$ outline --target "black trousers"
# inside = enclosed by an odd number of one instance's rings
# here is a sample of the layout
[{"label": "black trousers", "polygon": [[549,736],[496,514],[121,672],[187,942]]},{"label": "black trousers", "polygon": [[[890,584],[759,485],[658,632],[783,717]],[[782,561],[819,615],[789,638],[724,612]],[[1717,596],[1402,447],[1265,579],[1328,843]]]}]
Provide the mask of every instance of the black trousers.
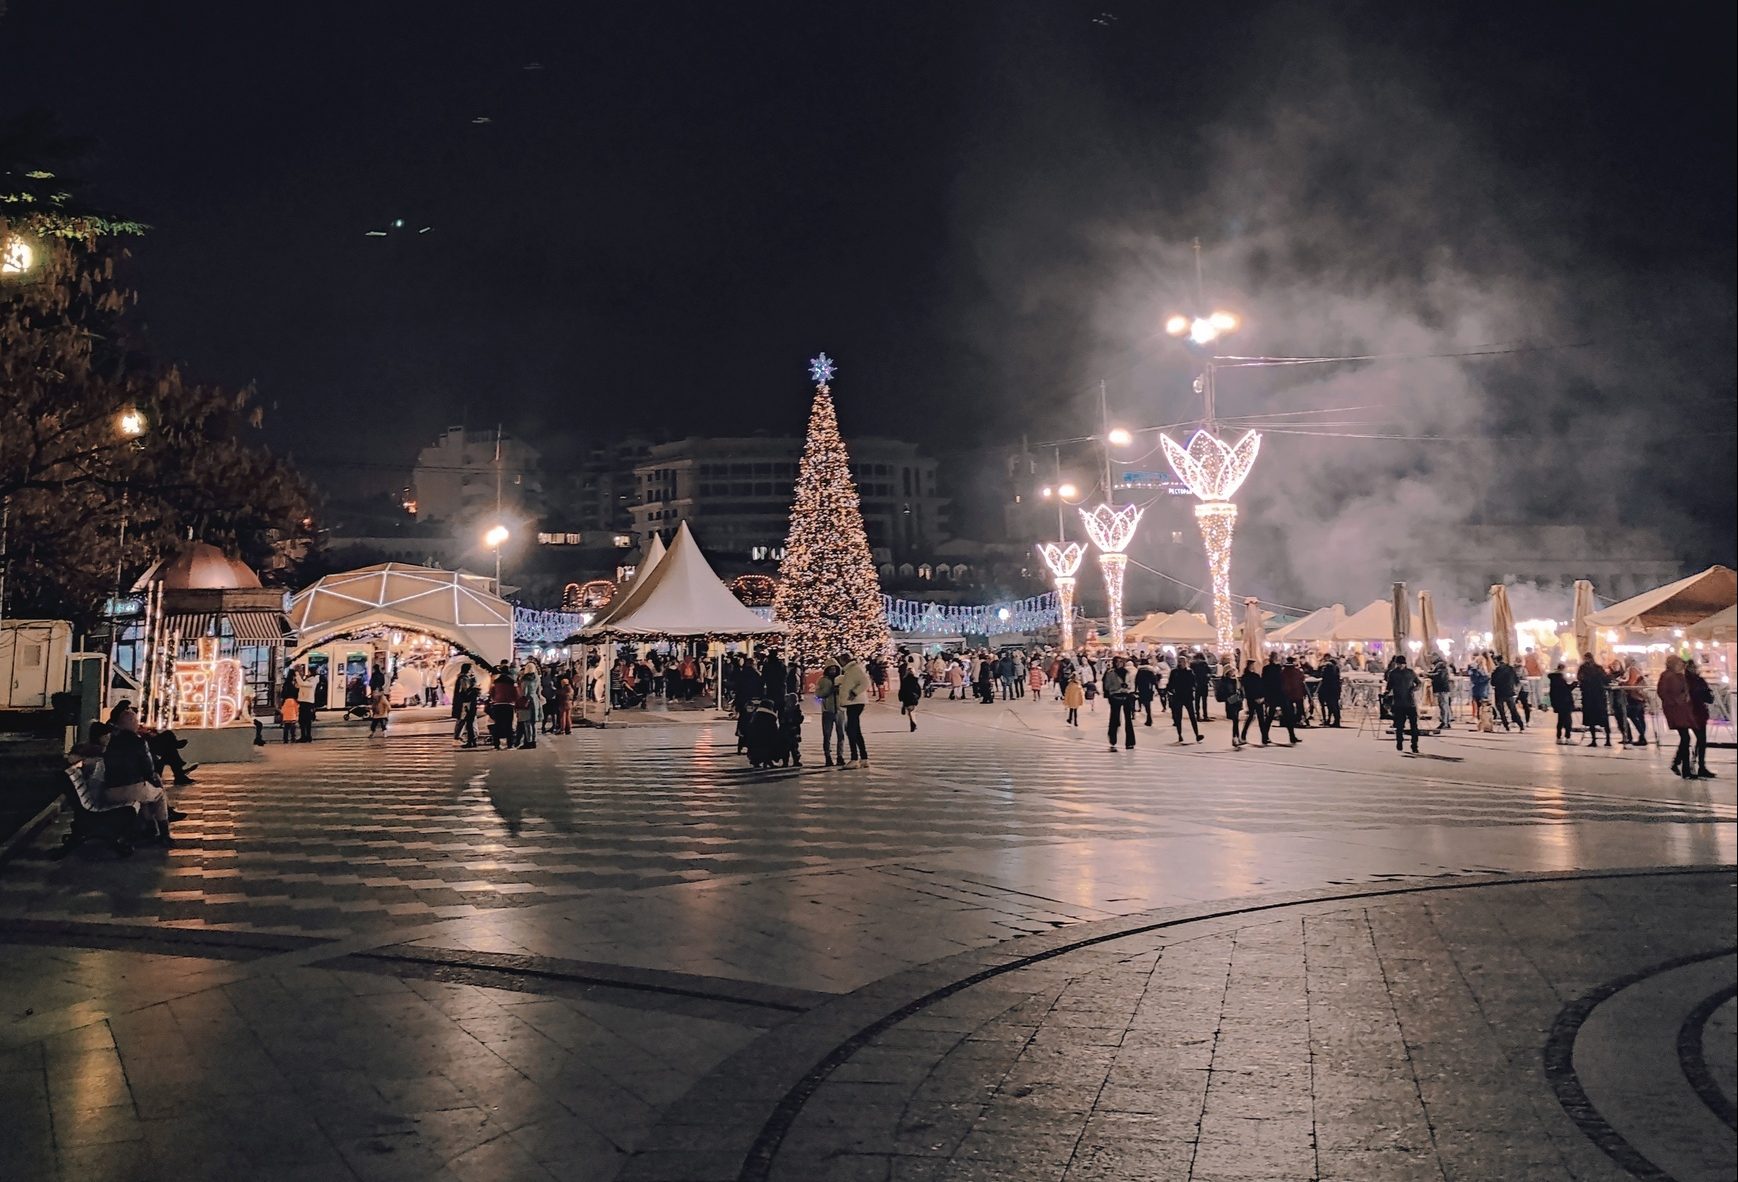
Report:
[{"label": "black trousers", "polygon": [[[1690,772],[1692,730],[1689,728],[1679,727],[1674,729],[1678,737],[1677,750],[1671,766],[1674,772]],[[1705,736],[1703,742],[1705,747]]]},{"label": "black trousers", "polygon": [[861,704],[845,705],[845,733],[849,746],[851,760],[867,760],[867,752],[861,727],[861,719],[865,706]]},{"label": "black trousers", "polygon": [[299,721],[300,738],[302,742],[311,742],[313,726],[317,712],[316,708],[309,703],[303,702],[299,711],[298,721]]},{"label": "black trousers", "polygon": [[1116,746],[1119,718],[1123,726],[1125,747],[1132,748],[1135,744],[1134,720],[1136,703],[1133,698],[1127,695],[1108,697],[1109,713],[1108,735],[1110,747]]},{"label": "black trousers", "polygon": [[1209,720],[1208,707],[1209,694],[1207,686],[1196,686],[1194,693],[1194,717],[1198,720]]},{"label": "black trousers", "polygon": [[1261,740],[1264,744],[1269,741],[1270,723],[1264,701],[1247,701],[1248,711],[1242,725],[1242,738],[1247,739],[1251,726],[1258,726]]},{"label": "black trousers", "polygon": [[1187,716],[1192,732],[1199,737],[1199,720],[1193,699],[1178,695],[1172,695],[1171,710],[1173,725],[1181,741],[1183,737],[1183,718]]},{"label": "black trousers", "polygon": [[1418,752],[1419,730],[1418,710],[1415,704],[1397,704],[1393,708],[1396,750],[1402,750],[1405,729],[1409,723],[1411,734],[1411,748],[1413,752]]},{"label": "black trousers", "polygon": [[1340,696],[1337,692],[1330,696],[1317,694],[1321,711],[1324,726],[1340,727],[1342,720]]},{"label": "black trousers", "polygon": [[1139,701],[1139,708],[1144,712],[1144,724],[1148,726],[1152,726],[1152,712],[1153,700],[1150,696],[1142,697]]},{"label": "black trousers", "polygon": [[1498,694],[1496,698],[1496,708],[1497,720],[1505,729],[1509,729],[1511,720],[1514,726],[1524,730],[1525,726],[1518,709],[1516,698],[1511,695],[1504,695]]},{"label": "black trousers", "polygon": [[1574,731],[1574,710],[1559,710],[1555,712],[1556,722],[1556,737],[1564,739],[1572,739]]},{"label": "black trousers", "polygon": [[1287,699],[1283,699],[1278,703],[1270,706],[1270,725],[1276,721],[1285,728],[1291,741],[1295,742],[1297,738],[1295,728],[1297,722],[1295,706]]}]

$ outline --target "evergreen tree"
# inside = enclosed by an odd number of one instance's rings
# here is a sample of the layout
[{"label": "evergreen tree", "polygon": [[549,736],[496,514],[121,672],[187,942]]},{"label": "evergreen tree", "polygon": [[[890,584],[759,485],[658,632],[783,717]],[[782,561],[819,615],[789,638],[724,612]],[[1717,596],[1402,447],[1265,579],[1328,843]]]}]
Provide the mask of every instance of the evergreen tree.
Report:
[{"label": "evergreen tree", "polygon": [[775,618],[787,626],[787,649],[797,667],[815,667],[844,651],[862,659],[885,651],[891,645],[877,574],[863,525],[860,503],[828,383],[835,370],[832,361],[823,353],[811,363],[811,374],[817,385],[797,480],[784,557],[775,602]]}]

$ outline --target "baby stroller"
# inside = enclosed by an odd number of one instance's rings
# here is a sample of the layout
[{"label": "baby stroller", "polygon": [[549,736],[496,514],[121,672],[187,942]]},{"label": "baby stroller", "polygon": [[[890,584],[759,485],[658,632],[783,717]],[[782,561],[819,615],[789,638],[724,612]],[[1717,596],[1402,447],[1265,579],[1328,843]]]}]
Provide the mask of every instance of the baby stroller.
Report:
[{"label": "baby stroller", "polygon": [[[118,857],[125,858],[132,854],[139,827],[139,806],[132,802],[110,804],[103,799],[100,772],[94,775],[87,771],[87,764],[79,763],[67,768],[68,783],[62,791],[71,820],[71,826],[60,847],[52,852],[51,857],[57,860],[64,858],[76,847],[89,839],[107,842]],[[100,770],[100,761],[93,764]]]},{"label": "baby stroller", "polygon": [[746,750],[751,768],[770,768],[786,756],[786,748],[781,732],[779,712],[774,700],[766,698],[757,698],[750,704],[745,718]]}]

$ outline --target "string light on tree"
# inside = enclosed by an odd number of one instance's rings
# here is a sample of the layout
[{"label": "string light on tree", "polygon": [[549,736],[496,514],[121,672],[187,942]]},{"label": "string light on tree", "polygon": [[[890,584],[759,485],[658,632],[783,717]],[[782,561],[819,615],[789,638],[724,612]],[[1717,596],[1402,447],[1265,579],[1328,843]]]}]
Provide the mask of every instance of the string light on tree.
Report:
[{"label": "string light on tree", "polygon": [[1100,551],[1099,559],[1106,586],[1108,622],[1112,651],[1123,651],[1124,645],[1123,590],[1128,559],[1124,552],[1131,542],[1144,510],[1138,506],[1130,505],[1117,508],[1105,503],[1090,511],[1080,510],[1087,532]]},{"label": "string light on tree", "polygon": [[1061,647],[1064,652],[1073,652],[1073,607],[1077,573],[1085,556],[1086,548],[1080,543],[1041,543],[1037,548],[1055,580],[1060,611]]},{"label": "string light on tree", "polygon": [[1209,561],[1217,644],[1221,652],[1231,650],[1234,632],[1228,576],[1237,508],[1230,500],[1250,473],[1260,447],[1260,433],[1250,430],[1235,444],[1228,444],[1205,428],[1195,432],[1185,448],[1161,433],[1161,442],[1174,472],[1201,501],[1195,511]]},{"label": "string light on tree", "polygon": [[816,667],[843,651],[862,658],[888,650],[890,639],[881,590],[863,524],[859,497],[828,384],[837,371],[834,361],[823,352],[810,362],[809,372],[816,385],[803,455],[799,466],[787,538],[774,605],[775,618],[787,626],[788,653],[799,667]]}]

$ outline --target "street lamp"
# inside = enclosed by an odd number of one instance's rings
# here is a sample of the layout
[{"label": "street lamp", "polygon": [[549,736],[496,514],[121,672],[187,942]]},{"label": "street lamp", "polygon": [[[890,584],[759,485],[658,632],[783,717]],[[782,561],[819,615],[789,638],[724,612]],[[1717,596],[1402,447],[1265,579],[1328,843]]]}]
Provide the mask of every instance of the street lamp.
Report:
[{"label": "street lamp", "polygon": [[117,429],[122,436],[129,439],[136,439],[145,433],[149,425],[146,417],[138,408],[128,407],[121,411],[117,417]]},{"label": "street lamp", "polygon": [[493,549],[495,560],[495,594],[500,595],[500,549],[510,538],[510,531],[503,525],[497,524],[488,529],[483,538],[484,544]]},{"label": "street lamp", "polygon": [[[117,541],[116,570],[113,595],[109,604],[109,668],[104,689],[104,699],[114,683],[114,666],[118,650],[119,625],[116,613],[122,593],[126,535],[129,523],[130,501],[130,481],[124,481]],[[149,421],[143,412],[132,406],[126,406],[116,415],[115,426],[117,434],[137,447],[143,447],[141,441],[149,427]],[[147,695],[151,690],[146,686]]]}]

